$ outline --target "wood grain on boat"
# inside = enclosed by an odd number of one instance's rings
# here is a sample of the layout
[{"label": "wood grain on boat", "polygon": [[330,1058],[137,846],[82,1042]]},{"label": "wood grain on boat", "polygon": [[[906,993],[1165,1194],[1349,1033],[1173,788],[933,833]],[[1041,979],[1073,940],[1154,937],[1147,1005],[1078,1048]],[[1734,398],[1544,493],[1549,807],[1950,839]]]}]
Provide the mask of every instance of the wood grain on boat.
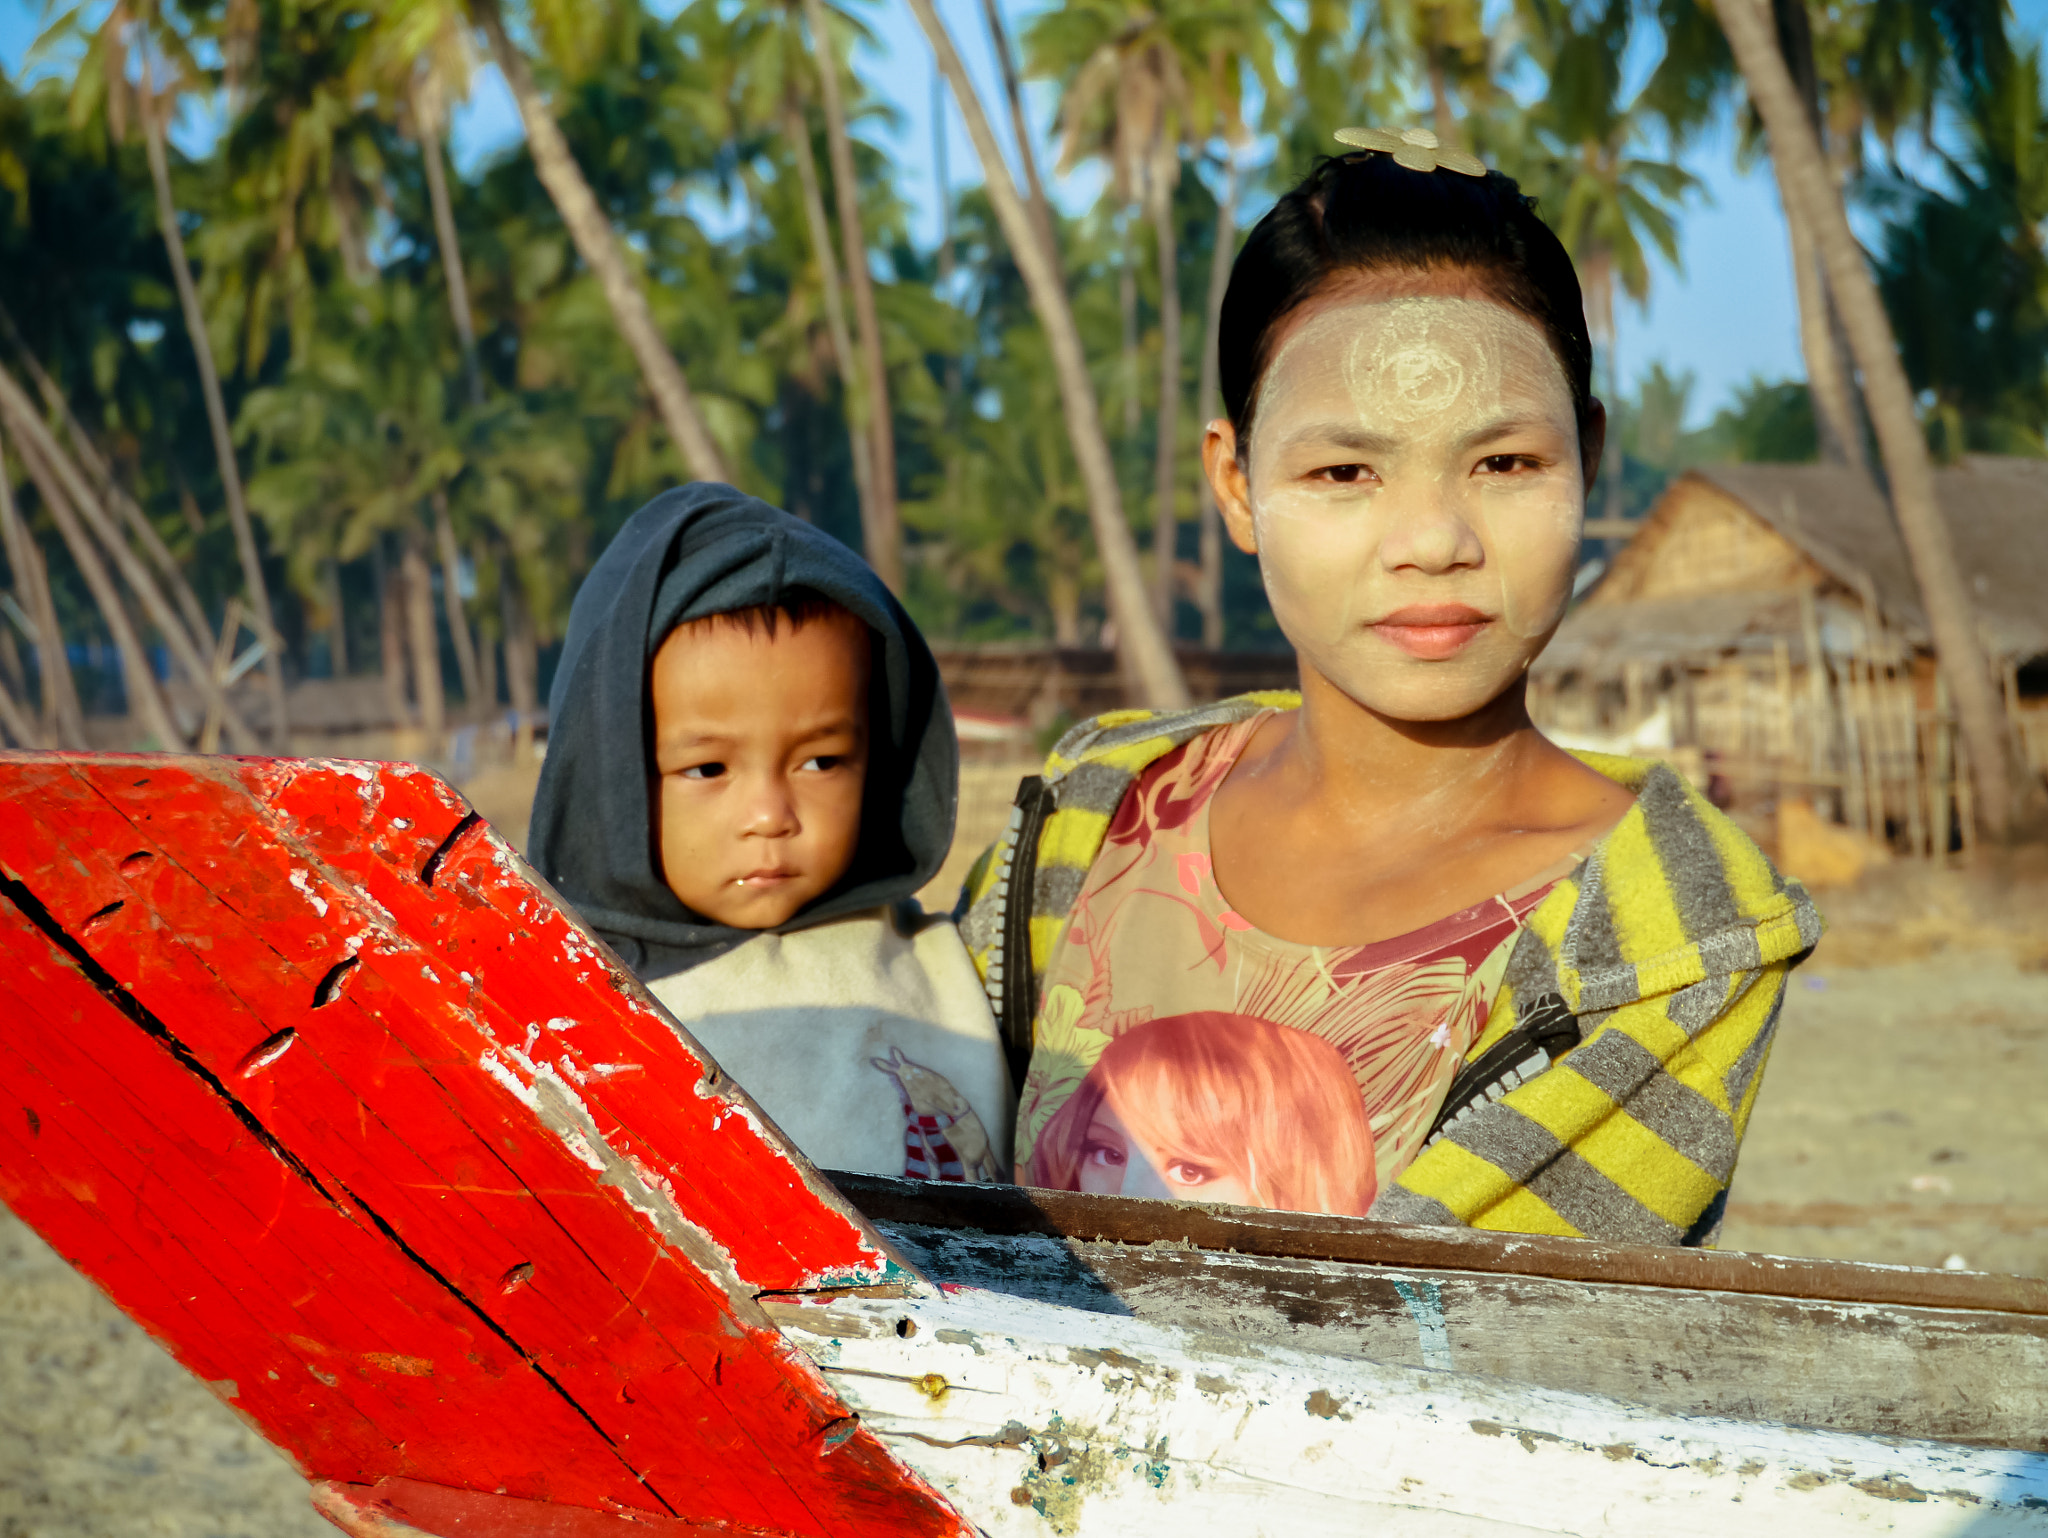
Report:
[{"label": "wood grain on boat", "polygon": [[535,888],[511,851],[433,777],[402,766],[7,754],[0,772],[0,1197],[314,1477],[361,1484],[392,1477],[777,1534],[960,1533],[961,1521],[851,1417],[808,1361],[788,1347],[754,1301],[758,1292],[880,1280],[893,1272],[885,1246],[780,1141],[610,957]]}]

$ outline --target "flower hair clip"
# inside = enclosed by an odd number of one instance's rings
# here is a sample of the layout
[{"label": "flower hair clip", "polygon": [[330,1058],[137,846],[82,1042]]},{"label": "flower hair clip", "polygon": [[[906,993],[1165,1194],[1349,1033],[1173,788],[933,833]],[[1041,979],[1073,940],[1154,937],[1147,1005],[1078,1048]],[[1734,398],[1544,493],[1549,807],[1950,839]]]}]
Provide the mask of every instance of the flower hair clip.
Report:
[{"label": "flower hair clip", "polygon": [[1426,173],[1440,168],[1475,178],[1487,175],[1487,169],[1479,159],[1459,151],[1443,148],[1437,135],[1428,129],[1412,128],[1397,132],[1389,129],[1365,127],[1347,127],[1336,130],[1335,137],[1340,143],[1356,148],[1388,153],[1399,166]]}]

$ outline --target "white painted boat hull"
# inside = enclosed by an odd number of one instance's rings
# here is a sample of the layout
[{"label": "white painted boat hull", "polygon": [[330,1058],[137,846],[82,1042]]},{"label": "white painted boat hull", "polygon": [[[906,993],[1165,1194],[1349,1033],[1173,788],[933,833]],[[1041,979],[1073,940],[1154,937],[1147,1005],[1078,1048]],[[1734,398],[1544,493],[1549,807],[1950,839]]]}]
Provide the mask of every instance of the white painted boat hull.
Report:
[{"label": "white painted boat hull", "polygon": [[1347,1360],[971,1289],[935,1289],[907,1299],[845,1297],[770,1305],[787,1338],[811,1356],[862,1421],[992,1538],[1196,1538],[1280,1538],[1369,1533],[1387,1538],[1561,1534],[1700,1535],[2048,1535],[2048,1455],[1667,1414],[1606,1399],[1511,1384],[1458,1372]]}]

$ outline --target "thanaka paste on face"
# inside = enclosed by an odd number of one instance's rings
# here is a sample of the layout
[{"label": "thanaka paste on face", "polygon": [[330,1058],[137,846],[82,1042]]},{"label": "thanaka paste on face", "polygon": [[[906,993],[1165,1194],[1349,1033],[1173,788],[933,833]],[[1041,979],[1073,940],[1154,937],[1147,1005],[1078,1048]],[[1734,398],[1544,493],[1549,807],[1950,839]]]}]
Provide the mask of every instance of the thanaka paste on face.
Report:
[{"label": "thanaka paste on face", "polygon": [[[1304,319],[1263,373],[1248,456],[1249,493],[1261,566],[1276,619],[1307,662],[1358,700],[1402,719],[1452,719],[1488,703],[1526,667],[1564,614],[1583,520],[1584,493],[1575,410],[1561,366],[1539,326],[1490,300],[1430,296],[1337,303]],[[1498,623],[1453,658],[1424,661],[1400,651],[1369,627],[1415,604],[1468,606]],[[1493,474],[1480,466],[1489,455],[1529,452],[1545,446],[1546,467]],[[1353,463],[1369,466],[1372,476],[1348,484],[1310,477],[1318,469]]]}]

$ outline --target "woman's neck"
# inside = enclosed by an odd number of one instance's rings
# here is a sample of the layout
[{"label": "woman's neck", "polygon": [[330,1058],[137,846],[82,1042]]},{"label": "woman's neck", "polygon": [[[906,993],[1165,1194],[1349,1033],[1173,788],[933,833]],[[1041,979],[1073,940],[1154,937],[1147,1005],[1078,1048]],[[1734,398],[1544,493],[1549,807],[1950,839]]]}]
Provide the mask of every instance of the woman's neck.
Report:
[{"label": "woman's neck", "polygon": [[1325,814],[1349,823],[1370,824],[1392,815],[1435,825],[1444,831],[1490,819],[1515,802],[1525,773],[1559,752],[1535,728],[1526,708],[1526,678],[1519,679],[1483,709],[1455,720],[1418,722],[1391,718],[1358,703],[1308,665],[1302,666],[1302,708],[1260,772],[1280,776],[1291,794],[1316,802]]}]

